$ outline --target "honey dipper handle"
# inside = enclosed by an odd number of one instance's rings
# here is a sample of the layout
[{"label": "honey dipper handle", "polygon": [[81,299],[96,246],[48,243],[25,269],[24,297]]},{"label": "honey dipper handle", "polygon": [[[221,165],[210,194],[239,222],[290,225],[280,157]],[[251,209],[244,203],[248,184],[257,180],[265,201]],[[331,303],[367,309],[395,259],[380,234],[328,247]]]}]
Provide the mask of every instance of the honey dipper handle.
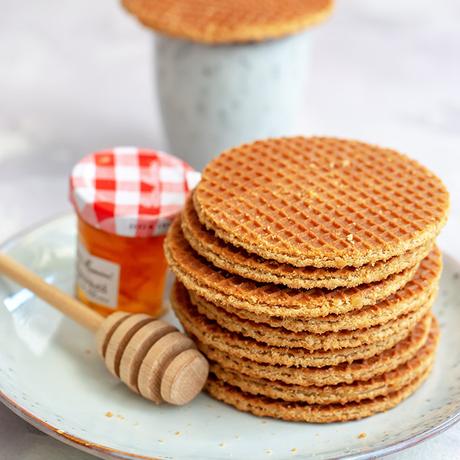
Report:
[{"label": "honey dipper handle", "polygon": [[19,263],[4,254],[0,253],[0,274],[9,278],[25,288],[29,290],[64,314],[90,330],[96,331],[102,322],[103,317],[91,309],[56,287],[51,285]]}]

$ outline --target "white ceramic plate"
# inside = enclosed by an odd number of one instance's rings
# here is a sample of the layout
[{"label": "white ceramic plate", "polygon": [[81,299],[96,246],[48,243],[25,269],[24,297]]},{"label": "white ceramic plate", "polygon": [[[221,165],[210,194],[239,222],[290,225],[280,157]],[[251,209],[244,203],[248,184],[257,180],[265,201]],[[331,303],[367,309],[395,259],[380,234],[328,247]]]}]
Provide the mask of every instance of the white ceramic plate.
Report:
[{"label": "white ceramic plate", "polygon": [[[0,398],[12,410],[46,433],[102,458],[131,459],[145,458],[206,459],[248,458],[252,459],[331,458],[367,458],[390,453],[408,447],[444,430],[460,418],[460,281],[460,264],[446,256],[440,293],[435,309],[440,320],[443,334],[434,372],[418,392],[393,410],[357,422],[323,425],[292,423],[258,418],[242,413],[215,401],[203,394],[191,404],[182,408],[153,405],[132,393],[110,375],[97,355],[91,334],[64,317],[26,291],[0,278]],[[18,236],[3,246],[3,250],[51,282],[70,292],[73,286],[75,245],[75,222],[73,216],[64,216]],[[365,438],[359,437],[360,433],[367,433]],[[175,321],[170,312],[168,320]]]}]

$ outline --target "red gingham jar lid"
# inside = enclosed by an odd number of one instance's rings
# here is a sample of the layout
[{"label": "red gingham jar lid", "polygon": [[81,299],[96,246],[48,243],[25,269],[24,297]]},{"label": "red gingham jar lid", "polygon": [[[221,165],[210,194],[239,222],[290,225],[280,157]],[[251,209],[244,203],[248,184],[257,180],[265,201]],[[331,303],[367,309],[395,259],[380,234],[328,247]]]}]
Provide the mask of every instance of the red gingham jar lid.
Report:
[{"label": "red gingham jar lid", "polygon": [[171,155],[153,150],[130,147],[118,147],[113,149],[96,152],[83,158],[73,169],[70,180],[70,198],[80,218],[95,228],[117,235],[132,237],[145,237],[165,234],[173,219],[182,208],[189,193],[199,181],[201,175],[192,169],[187,163]]}]

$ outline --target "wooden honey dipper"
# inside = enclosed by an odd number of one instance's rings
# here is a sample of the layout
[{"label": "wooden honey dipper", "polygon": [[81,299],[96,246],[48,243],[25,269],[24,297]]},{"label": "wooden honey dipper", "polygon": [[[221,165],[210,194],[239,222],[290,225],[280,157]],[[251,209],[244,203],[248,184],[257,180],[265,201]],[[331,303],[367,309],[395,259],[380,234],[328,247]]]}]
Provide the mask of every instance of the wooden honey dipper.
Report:
[{"label": "wooden honey dipper", "polygon": [[155,319],[145,314],[132,314],[124,312],[116,312],[105,318],[88,307],[57,288],[49,284],[20,264],[9,257],[0,253],[0,273],[33,292],[39,297],[81,325],[95,332],[98,351],[110,372],[121,380],[132,390],[158,404],[164,402],[176,405],[185,405],[200,393],[207,379],[209,368],[207,360],[196,348],[194,342],[167,322]]}]

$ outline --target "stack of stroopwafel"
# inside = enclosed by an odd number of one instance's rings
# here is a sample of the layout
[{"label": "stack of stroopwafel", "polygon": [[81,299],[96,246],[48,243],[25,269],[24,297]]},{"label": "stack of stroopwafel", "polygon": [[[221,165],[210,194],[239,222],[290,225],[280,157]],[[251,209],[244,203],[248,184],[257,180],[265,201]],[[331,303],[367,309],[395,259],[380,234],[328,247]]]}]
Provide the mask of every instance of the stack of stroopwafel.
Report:
[{"label": "stack of stroopwafel", "polygon": [[327,422],[357,419],[395,406],[419,387],[431,370],[439,334],[437,323],[430,310],[436,296],[441,267],[441,255],[433,242],[447,219],[449,203],[448,193],[440,180],[420,164],[396,152],[357,142],[328,138],[299,138],[269,139],[238,147],[222,154],[209,164],[181,216],[173,224],[166,239],[165,250],[170,265],[177,278],[171,297],[173,307],[183,326],[210,360],[211,372],[206,390],[214,397],[238,408],[258,415],[308,422]]}]

